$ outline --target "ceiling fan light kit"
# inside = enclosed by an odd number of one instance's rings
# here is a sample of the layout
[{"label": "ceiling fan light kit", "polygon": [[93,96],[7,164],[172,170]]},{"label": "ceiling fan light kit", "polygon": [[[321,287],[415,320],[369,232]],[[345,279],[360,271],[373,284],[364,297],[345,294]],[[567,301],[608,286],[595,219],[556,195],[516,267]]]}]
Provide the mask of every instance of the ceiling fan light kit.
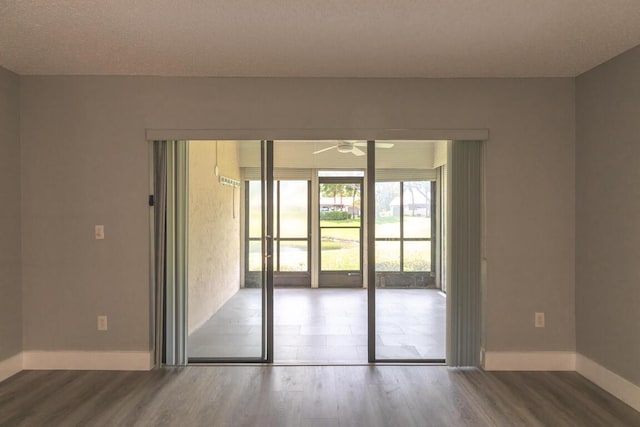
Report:
[{"label": "ceiling fan light kit", "polygon": [[[344,154],[348,154],[350,153],[356,156],[362,156],[366,155],[366,152],[357,147],[366,147],[368,142],[363,142],[344,140],[335,145],[313,152],[314,155],[317,154],[334,149],[335,148],[339,153]],[[395,145],[392,143],[376,143],[376,148],[391,148]]]},{"label": "ceiling fan light kit", "polygon": [[348,143],[342,143],[337,146],[337,151],[344,154],[350,153],[354,149],[353,145],[352,145]]}]

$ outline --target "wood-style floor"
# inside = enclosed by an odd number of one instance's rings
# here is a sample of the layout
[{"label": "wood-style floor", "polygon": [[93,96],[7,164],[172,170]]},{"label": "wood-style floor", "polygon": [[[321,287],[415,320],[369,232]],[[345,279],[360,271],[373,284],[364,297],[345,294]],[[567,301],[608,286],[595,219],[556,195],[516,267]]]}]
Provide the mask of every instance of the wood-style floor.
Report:
[{"label": "wood-style floor", "polygon": [[145,372],[24,371],[0,384],[0,425],[5,426],[246,426],[586,426],[640,426],[640,414],[579,375],[571,372],[506,372],[488,373],[475,369],[453,369],[430,366],[192,366],[184,368],[168,368]]}]

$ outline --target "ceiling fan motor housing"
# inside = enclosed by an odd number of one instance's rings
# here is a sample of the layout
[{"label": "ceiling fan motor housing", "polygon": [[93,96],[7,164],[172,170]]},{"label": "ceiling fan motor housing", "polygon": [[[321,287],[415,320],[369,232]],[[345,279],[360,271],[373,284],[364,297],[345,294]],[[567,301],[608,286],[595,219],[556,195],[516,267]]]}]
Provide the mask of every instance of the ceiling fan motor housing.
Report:
[{"label": "ceiling fan motor housing", "polygon": [[353,145],[347,142],[348,143],[340,143],[337,148],[337,151],[341,153],[348,153],[352,152],[353,149]]}]

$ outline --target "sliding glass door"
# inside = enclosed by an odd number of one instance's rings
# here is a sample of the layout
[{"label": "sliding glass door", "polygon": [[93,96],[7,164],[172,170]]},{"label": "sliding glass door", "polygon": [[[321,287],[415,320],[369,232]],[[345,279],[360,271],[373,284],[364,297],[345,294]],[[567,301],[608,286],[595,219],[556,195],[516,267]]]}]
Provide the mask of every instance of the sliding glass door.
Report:
[{"label": "sliding glass door", "polygon": [[[269,141],[189,141],[189,216],[188,317],[189,329],[187,352],[189,362],[239,362],[243,361],[266,362],[273,360],[273,308],[274,228],[273,142]],[[251,274],[250,280],[241,280],[241,252]],[[240,152],[256,164],[239,164],[236,154]],[[246,173],[252,173],[260,179],[244,180]],[[216,175],[212,181],[211,164],[216,164]],[[248,194],[242,204],[239,194]],[[244,252],[240,247],[245,243]],[[244,209],[245,215],[239,214]]]},{"label": "sliding glass door", "polygon": [[[289,286],[301,285],[309,288],[299,292],[336,292],[311,288],[311,276],[319,287],[362,288],[336,291],[358,293],[363,305],[366,297],[368,323],[340,329],[342,335],[359,335],[355,351],[370,361],[445,362],[446,298],[437,279],[436,249],[441,246],[436,221],[438,187],[433,163],[423,160],[433,156],[433,141],[368,141],[366,157],[359,151],[329,151],[341,144],[320,150],[310,144],[297,144],[311,156],[317,153],[327,157],[326,164],[334,167],[325,169],[322,157],[315,157],[308,168],[279,168],[278,179],[274,179],[274,141],[190,141],[188,157],[188,259],[198,265],[188,265],[188,308],[188,343],[187,354],[189,362],[271,362],[274,358],[274,319],[287,317],[274,312],[274,284]],[[306,318],[325,319],[318,306],[310,307]],[[350,337],[328,338],[328,333],[317,341],[340,343]],[[284,325],[282,330],[297,330],[295,325]],[[330,318],[334,323],[345,319]],[[357,167],[349,166],[359,160]]]},{"label": "sliding glass door", "polygon": [[371,252],[368,257],[369,311],[369,361],[395,361],[444,362],[446,351],[446,296],[435,283],[436,175],[434,169],[409,160],[399,167],[393,160],[401,152],[406,159],[425,158],[427,146],[423,141],[379,141],[369,143],[370,159],[368,173],[368,184],[373,196],[369,201],[368,230],[368,241]]}]

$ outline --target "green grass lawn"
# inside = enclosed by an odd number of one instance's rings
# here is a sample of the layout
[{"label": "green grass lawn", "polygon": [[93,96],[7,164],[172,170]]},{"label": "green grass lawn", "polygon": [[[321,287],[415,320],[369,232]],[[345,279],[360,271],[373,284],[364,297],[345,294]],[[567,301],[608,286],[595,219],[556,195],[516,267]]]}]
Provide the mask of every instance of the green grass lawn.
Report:
[{"label": "green grass lawn", "polygon": [[[430,237],[431,227],[431,222],[430,218],[420,217],[405,217],[404,224],[405,237]],[[294,217],[281,222],[282,229],[280,233],[281,237],[304,237],[308,234],[307,229],[307,221],[306,217],[302,218]],[[397,217],[376,217],[376,233],[377,237],[399,237],[400,229],[400,219]],[[360,227],[360,219],[348,219],[350,220],[332,221],[324,220],[320,222],[321,227]],[[250,223],[250,237],[259,237],[261,232],[260,215],[255,218],[251,218]]]},{"label": "green grass lawn", "polygon": [[[360,219],[351,219],[347,220],[321,220],[321,228],[321,257],[322,269],[326,271],[347,271],[360,269]],[[404,253],[404,271],[429,271],[431,262],[431,248],[429,242],[405,242]],[[378,241],[376,245],[376,271],[400,271],[400,242],[388,242]],[[281,271],[303,271],[307,269],[306,260],[306,242],[282,242],[283,246],[287,251],[281,262]],[[405,237],[430,237],[431,218],[420,217],[405,217],[404,224]],[[384,238],[398,238],[400,234],[400,217],[376,217],[376,236]],[[291,218],[281,232],[282,237],[305,237],[307,232],[307,223],[305,218]],[[259,268],[260,258],[260,245],[253,241],[250,250],[250,264],[252,268]],[[260,232],[259,227],[251,233]]]},{"label": "green grass lawn", "polygon": [[360,227],[360,220],[358,217],[357,219],[339,220],[320,220],[320,227]]}]

